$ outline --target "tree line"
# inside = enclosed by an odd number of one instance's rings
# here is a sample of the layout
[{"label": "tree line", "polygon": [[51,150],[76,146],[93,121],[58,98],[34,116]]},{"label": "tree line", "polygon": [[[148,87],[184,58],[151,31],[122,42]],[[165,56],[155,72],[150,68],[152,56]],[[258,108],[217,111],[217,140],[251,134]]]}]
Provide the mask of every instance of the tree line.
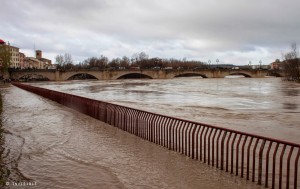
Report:
[{"label": "tree line", "polygon": [[162,59],[157,57],[153,58],[149,58],[149,55],[143,52],[133,54],[131,58],[124,56],[121,58],[115,58],[110,60],[102,54],[100,57],[92,57],[84,60],[76,64],[73,63],[72,56],[68,53],[57,55],[55,59],[58,69],[63,69],[67,70],[72,69],[126,69],[134,68],[145,69],[159,68],[185,69],[206,68],[209,66],[202,61],[186,60],[185,58],[181,59]]},{"label": "tree line", "polygon": [[300,65],[299,52],[296,43],[293,43],[291,46],[291,50],[283,55],[284,59],[283,64],[283,69],[285,73],[285,79],[289,81],[296,81],[300,82]]}]

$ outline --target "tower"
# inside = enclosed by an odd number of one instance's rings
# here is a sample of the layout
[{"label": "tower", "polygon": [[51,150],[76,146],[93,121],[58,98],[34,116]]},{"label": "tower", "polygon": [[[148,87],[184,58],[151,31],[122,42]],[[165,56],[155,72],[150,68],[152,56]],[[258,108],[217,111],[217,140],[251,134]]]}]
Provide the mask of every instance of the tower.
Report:
[{"label": "tower", "polygon": [[37,59],[41,59],[42,57],[42,51],[40,50],[36,50],[36,57]]}]

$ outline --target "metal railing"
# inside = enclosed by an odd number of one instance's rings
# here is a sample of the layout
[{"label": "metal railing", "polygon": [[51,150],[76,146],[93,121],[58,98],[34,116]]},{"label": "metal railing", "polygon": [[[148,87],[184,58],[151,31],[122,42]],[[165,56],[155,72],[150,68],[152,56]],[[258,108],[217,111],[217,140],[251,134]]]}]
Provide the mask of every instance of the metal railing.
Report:
[{"label": "metal railing", "polygon": [[266,187],[279,188],[297,188],[300,179],[298,174],[299,170],[300,145],[286,141],[278,140],[266,137],[205,124],[172,117],[149,112],[105,102],[37,87],[18,83],[12,84],[23,89],[37,94],[52,100],[114,126],[144,139],[185,155],[193,159],[199,160],[210,165],[240,177],[250,180]]}]

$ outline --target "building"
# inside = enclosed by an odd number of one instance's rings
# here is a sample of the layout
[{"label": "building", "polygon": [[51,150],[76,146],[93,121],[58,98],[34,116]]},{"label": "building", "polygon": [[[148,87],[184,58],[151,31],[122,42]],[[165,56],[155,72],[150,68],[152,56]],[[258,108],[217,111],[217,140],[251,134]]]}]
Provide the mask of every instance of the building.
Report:
[{"label": "building", "polygon": [[283,68],[283,63],[279,61],[281,60],[277,59],[276,59],[274,63],[273,61],[270,65],[271,69],[274,70],[282,70]]},{"label": "building", "polygon": [[29,69],[27,68],[32,69],[41,69],[42,66],[39,60],[33,57],[26,57],[25,60],[25,67],[23,68]]},{"label": "building", "polygon": [[20,52],[19,55],[19,61],[20,67],[21,69],[25,69],[25,58],[26,58],[25,54]]},{"label": "building", "polygon": [[17,47],[11,46],[8,42],[8,45],[7,45],[11,53],[11,57],[10,66],[8,67],[13,68],[20,68],[20,59],[19,55],[20,51],[19,53],[19,48]]},{"label": "building", "polygon": [[16,68],[20,66],[19,48],[17,47],[11,46],[9,42],[8,43],[7,45],[4,41],[5,40],[0,39],[0,45],[1,45],[8,49],[11,55],[10,63],[9,67],[12,68]]},{"label": "building", "polygon": [[42,51],[40,50],[36,50],[36,59],[37,59],[42,62],[43,62],[44,65],[42,66],[45,68],[47,68],[51,66],[52,65],[52,61],[48,59],[42,57]]},{"label": "building", "polygon": [[[30,68],[35,69],[46,69],[52,65],[50,60],[42,57],[42,51],[40,50],[36,50],[35,53],[35,57],[26,57],[24,53],[20,52],[18,47],[11,46],[9,43],[7,44],[3,41],[5,40],[0,39],[0,45],[4,45],[5,47],[9,49],[9,51],[11,54],[10,64],[9,66],[10,68],[21,69],[26,69]],[[1,63],[1,59],[0,62],[1,66],[2,65]]]},{"label": "building", "polygon": [[36,50],[36,57],[26,57],[24,63],[24,68],[27,69],[47,69],[52,66],[51,61],[52,60],[47,59],[42,57],[42,51],[40,50]]}]

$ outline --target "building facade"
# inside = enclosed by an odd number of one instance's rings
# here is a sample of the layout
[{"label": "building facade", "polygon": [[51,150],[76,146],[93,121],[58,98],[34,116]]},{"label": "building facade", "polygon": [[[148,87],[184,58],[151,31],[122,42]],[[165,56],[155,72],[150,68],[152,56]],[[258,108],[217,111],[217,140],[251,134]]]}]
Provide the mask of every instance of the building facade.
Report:
[{"label": "building facade", "polygon": [[25,54],[20,52],[19,55],[19,60],[20,68],[23,69],[25,68],[25,58],[26,58]]},{"label": "building facade", "polygon": [[10,69],[11,68],[19,68],[20,66],[20,61],[19,48],[17,47],[11,46],[8,42],[8,45],[7,45],[11,53]]}]

